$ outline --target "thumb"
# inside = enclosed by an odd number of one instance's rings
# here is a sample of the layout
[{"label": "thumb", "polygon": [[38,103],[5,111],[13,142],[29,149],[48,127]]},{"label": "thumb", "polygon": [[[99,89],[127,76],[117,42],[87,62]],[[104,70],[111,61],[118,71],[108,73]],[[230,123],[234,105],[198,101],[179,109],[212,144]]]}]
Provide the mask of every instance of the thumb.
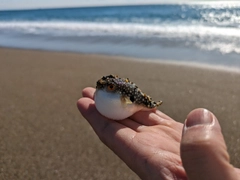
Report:
[{"label": "thumb", "polygon": [[182,161],[188,177],[191,180],[233,180],[237,179],[237,175],[235,170],[233,166],[229,162],[229,157],[223,136],[221,132],[221,128],[215,116],[209,111],[205,109],[196,109],[189,113],[186,120],[184,125],[181,143],[181,155]]}]

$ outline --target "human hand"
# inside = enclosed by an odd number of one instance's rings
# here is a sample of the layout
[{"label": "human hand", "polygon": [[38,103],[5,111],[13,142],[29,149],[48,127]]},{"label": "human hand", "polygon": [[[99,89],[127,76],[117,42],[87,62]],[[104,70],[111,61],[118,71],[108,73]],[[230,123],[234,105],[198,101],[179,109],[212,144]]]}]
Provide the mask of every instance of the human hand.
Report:
[{"label": "human hand", "polygon": [[[83,97],[77,103],[79,109],[82,114],[88,121],[102,142],[106,145],[117,155],[142,179],[186,179],[188,178],[194,180],[202,179],[217,180],[226,179],[231,180],[240,178],[240,170],[232,167],[229,163],[229,158],[219,124],[214,115],[208,111],[203,109],[198,109],[190,113],[187,118],[185,125],[175,121],[158,110],[150,111],[144,111],[138,112],[129,118],[119,121],[110,120],[104,117],[96,110],[93,99],[95,90],[94,88],[87,88],[82,91]],[[208,118],[213,122],[207,123]],[[202,122],[204,124],[198,124]]]}]

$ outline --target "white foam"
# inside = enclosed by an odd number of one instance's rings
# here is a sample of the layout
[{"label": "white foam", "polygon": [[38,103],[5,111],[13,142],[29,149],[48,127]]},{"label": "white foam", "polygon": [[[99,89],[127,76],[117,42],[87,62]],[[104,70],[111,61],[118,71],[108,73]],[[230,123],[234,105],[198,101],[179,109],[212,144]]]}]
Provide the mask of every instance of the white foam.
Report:
[{"label": "white foam", "polygon": [[93,36],[116,36],[138,38],[157,38],[180,39],[197,47],[201,49],[210,51],[213,50],[217,50],[223,53],[232,53],[230,52],[240,53],[240,32],[239,28],[231,27],[213,27],[200,24],[193,22],[190,24],[171,23],[151,24],[129,23],[125,23],[95,22],[81,22],[47,21],[37,21],[32,22],[28,21],[5,22],[1,21],[0,24],[0,32],[15,33],[20,33],[36,35],[59,36],[63,37],[66,36],[78,37]]},{"label": "white foam", "polygon": [[52,30],[52,31],[56,30],[77,31],[81,31],[87,33],[95,32],[95,33],[99,32],[107,34],[107,33],[123,35],[129,34],[130,35],[136,35],[140,33],[143,35],[168,35],[171,37],[177,37],[181,35],[189,36],[194,35],[202,35],[219,36],[240,37],[239,29],[232,27],[213,27],[194,24],[193,25],[185,24],[187,25],[182,24],[166,23],[151,25],[147,24],[131,23],[107,23],[101,22],[103,23],[97,22],[76,22],[46,21],[33,22],[25,21],[21,22],[17,21],[18,22],[0,22],[0,30],[8,29],[11,30],[20,30],[25,31],[30,33],[39,31],[43,30],[47,31],[48,30]]}]

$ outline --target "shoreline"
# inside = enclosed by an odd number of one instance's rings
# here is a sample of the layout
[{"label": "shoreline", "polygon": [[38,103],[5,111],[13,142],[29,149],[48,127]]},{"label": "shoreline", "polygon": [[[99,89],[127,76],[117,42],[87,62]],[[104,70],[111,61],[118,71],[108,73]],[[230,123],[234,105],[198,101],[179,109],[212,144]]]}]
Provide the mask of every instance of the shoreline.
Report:
[{"label": "shoreline", "polygon": [[2,137],[0,150],[2,166],[0,170],[1,178],[14,180],[37,179],[113,179],[117,180],[126,179],[139,179],[136,175],[112,152],[100,142],[90,126],[77,110],[76,103],[81,96],[82,89],[88,86],[95,87],[96,81],[104,75],[115,74],[129,79],[137,84],[143,92],[147,93],[155,100],[162,100],[163,104],[158,109],[179,122],[183,122],[190,111],[200,107],[207,108],[215,114],[220,122],[231,159],[231,163],[236,167],[240,167],[240,138],[240,96],[240,73],[174,64],[144,61],[138,61],[133,58],[99,55],[59,52],[0,48],[0,92],[1,96],[0,107],[0,137]]},{"label": "shoreline", "polygon": [[235,73],[240,73],[240,68],[235,67],[231,67],[222,65],[210,64],[197,62],[185,61],[180,61],[173,59],[156,59],[152,58],[136,57],[124,55],[118,55],[99,53],[88,53],[72,51],[56,50],[35,49],[20,48],[14,47],[8,47],[0,46],[0,50],[6,50],[10,49],[13,50],[26,51],[30,51],[56,53],[72,54],[79,55],[102,56],[100,57],[111,57],[111,58],[120,60],[124,61],[128,61],[148,63],[163,64],[168,65],[183,66],[191,68],[204,69],[213,70],[230,72]]}]

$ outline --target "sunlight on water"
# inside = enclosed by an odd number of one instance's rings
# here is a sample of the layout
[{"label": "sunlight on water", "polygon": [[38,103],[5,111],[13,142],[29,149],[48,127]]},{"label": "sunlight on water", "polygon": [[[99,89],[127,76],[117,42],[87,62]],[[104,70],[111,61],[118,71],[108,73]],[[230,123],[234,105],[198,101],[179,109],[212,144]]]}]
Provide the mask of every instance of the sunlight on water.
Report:
[{"label": "sunlight on water", "polygon": [[49,22],[0,22],[0,28],[3,33],[28,34],[36,35],[57,36],[65,37],[100,36],[120,36],[124,38],[130,37],[135,38],[157,38],[162,39],[160,38],[179,39],[184,40],[186,44],[190,44],[195,46],[204,50],[218,50],[222,53],[232,53],[230,52],[240,53],[240,33],[239,29],[231,27],[216,27],[206,26],[194,24],[190,25],[170,23],[164,23],[160,25],[149,24],[129,23],[103,23],[81,22]]},{"label": "sunlight on water", "polygon": [[[7,46],[21,47],[24,40],[30,39],[34,46],[41,48],[46,48],[39,45],[38,40],[54,45],[53,39],[57,39],[63,43],[74,41],[74,43],[81,40],[79,43],[91,44],[91,42],[99,43],[99,48],[102,41],[106,46],[118,46],[122,44],[128,44],[137,47],[145,47],[146,52],[149,49],[148,55],[155,48],[175,48],[182,49],[186,52],[192,49],[207,53],[216,52],[224,55],[234,53],[240,55],[240,3],[209,3],[204,2],[200,3],[162,5],[152,6],[154,5],[134,6],[104,7],[78,8],[19,11],[0,11],[0,46]],[[10,39],[7,43],[5,39]],[[54,49],[59,46],[55,45]],[[88,36],[91,40],[87,40]],[[60,50],[64,50],[63,46]]]}]

